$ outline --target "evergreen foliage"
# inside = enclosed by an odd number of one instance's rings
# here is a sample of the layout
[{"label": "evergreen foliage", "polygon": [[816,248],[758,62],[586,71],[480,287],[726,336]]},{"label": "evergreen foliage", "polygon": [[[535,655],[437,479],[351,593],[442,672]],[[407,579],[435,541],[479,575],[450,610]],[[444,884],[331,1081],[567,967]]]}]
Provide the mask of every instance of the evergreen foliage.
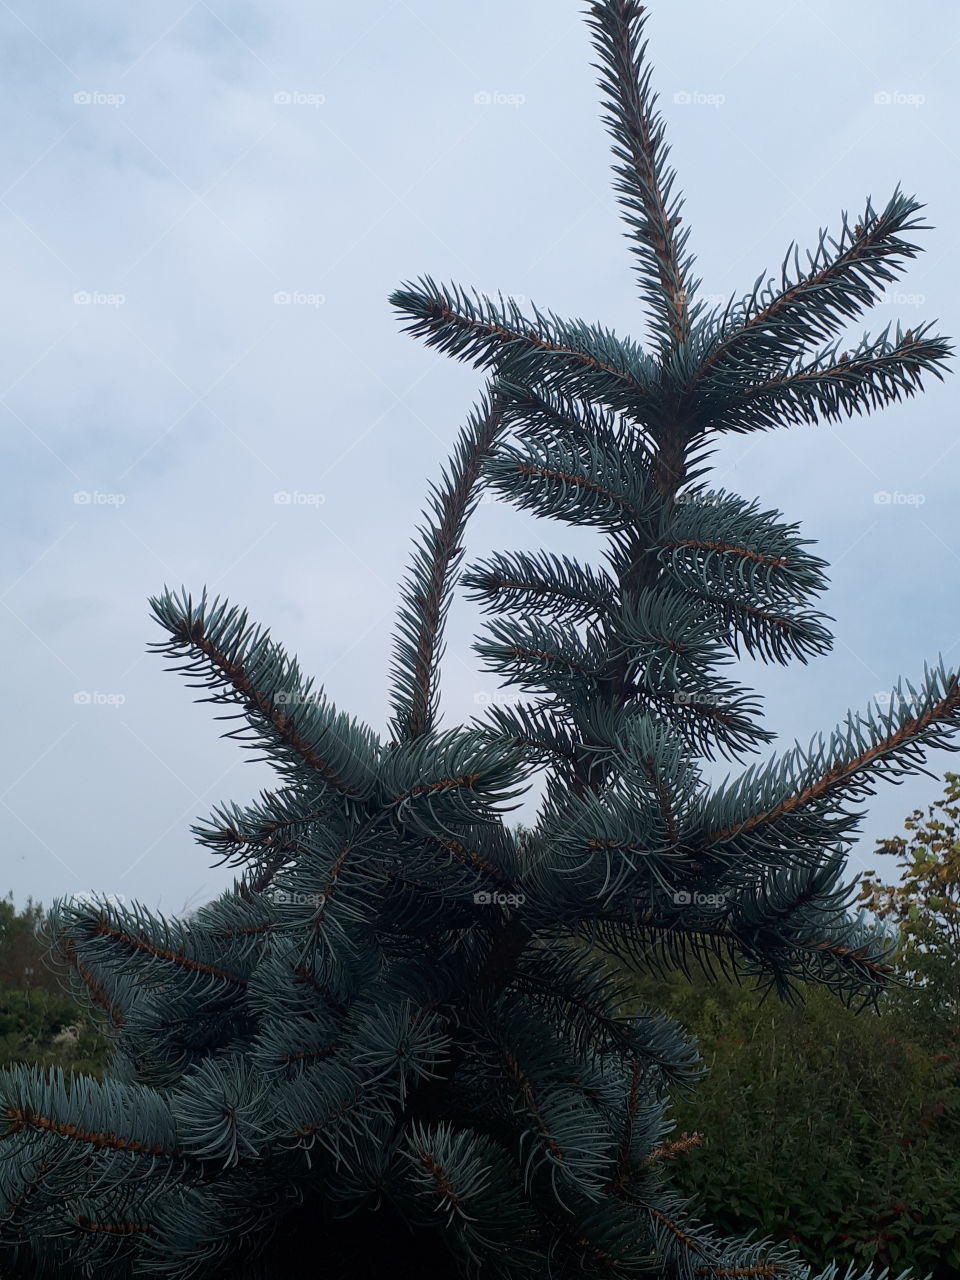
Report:
[{"label": "evergreen foliage", "polygon": [[[712,442],[720,433],[843,418],[914,394],[952,350],[926,327],[868,339],[838,360],[839,336],[916,254],[917,202],[897,191],[879,213],[871,207],[768,287],[706,314],[697,294],[641,38],[646,15],[636,0],[597,0],[587,6],[615,146],[617,189],[651,329],[646,349],[594,325],[480,300],[427,279],[405,285],[391,299],[413,333],[491,374],[433,500],[406,585],[394,656],[389,739],[339,712],[268,633],[227,601],[166,590],[150,604],[166,638],[154,645],[240,725],[230,733],[276,766],[281,784],[249,806],[225,805],[194,833],[241,878],[187,922],[116,904],[58,901],[47,920],[51,946],[113,1037],[111,1067],[103,1082],[25,1066],[0,1073],[0,1264],[19,1276],[260,1277],[308,1265],[333,1277],[407,1273],[429,1276],[807,1276],[808,1268],[784,1245],[721,1238],[663,1178],[669,1087],[693,1085],[701,1070],[693,1041],[654,1008],[626,1017],[618,974],[570,945],[575,938],[649,966],[725,966],[788,998],[812,980],[860,1008],[892,983],[890,935],[850,908],[843,856],[878,779],[916,771],[926,748],[949,747],[960,720],[958,675],[928,668],[913,706],[851,714],[827,741],[792,749],[709,790],[697,762],[715,751],[736,759],[772,740],[748,691],[717,673],[743,650],[779,664],[825,652],[831,638],[815,605],[825,566],[778,514],[701,484]],[[465,526],[485,483],[529,511],[607,533],[604,571],[536,556],[500,557],[469,569],[464,582],[495,615],[477,649],[489,670],[536,697],[529,707],[498,708],[463,729],[439,729],[437,669]],[[544,766],[547,796],[531,832],[512,832],[503,816]]]}]

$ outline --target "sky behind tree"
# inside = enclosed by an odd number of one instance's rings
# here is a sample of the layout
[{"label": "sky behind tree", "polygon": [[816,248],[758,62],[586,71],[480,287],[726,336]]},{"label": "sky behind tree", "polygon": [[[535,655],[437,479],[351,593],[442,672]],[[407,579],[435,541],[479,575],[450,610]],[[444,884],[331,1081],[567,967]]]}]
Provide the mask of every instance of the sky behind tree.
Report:
[{"label": "sky behind tree", "polygon": [[[483,375],[407,337],[386,298],[402,282],[424,275],[601,324],[644,343],[648,330],[612,188],[611,155],[583,7],[574,0],[494,0],[468,7],[431,0],[374,0],[364,5],[253,2],[69,6],[53,0],[40,9],[3,5],[0,237],[6,300],[0,358],[3,690],[6,712],[0,793],[4,877],[17,903],[95,889],[174,914],[207,901],[232,882],[189,832],[217,803],[250,801],[277,776],[220,733],[231,728],[146,646],[164,637],[147,604],[166,585],[226,597],[265,624],[340,709],[387,733],[389,668],[400,589],[425,501],[483,384]],[[648,22],[649,52],[703,296],[721,302],[778,273],[791,240],[812,253],[820,229],[884,205],[898,183],[925,203],[921,254],[849,336],[937,320],[935,333],[960,336],[957,176],[960,148],[955,76],[960,14],[945,5],[876,3],[656,2]],[[714,452],[712,484],[784,512],[830,564],[833,653],[789,668],[744,661],[735,677],[761,691],[777,751],[808,741],[938,658],[960,667],[957,384],[951,374],[913,399],[854,421],[723,438]],[[495,551],[547,549],[598,564],[602,538],[485,500],[468,528],[464,566]],[[502,693],[470,650],[483,616],[458,594],[450,614],[441,686],[444,728],[463,723]],[[871,851],[912,809],[941,795],[940,780],[916,774],[898,788],[881,782],[849,868],[895,868]],[[927,759],[932,774],[960,768],[960,757],[940,751]],[[533,820],[539,785],[513,819]],[[705,766],[717,781],[740,765]]]}]

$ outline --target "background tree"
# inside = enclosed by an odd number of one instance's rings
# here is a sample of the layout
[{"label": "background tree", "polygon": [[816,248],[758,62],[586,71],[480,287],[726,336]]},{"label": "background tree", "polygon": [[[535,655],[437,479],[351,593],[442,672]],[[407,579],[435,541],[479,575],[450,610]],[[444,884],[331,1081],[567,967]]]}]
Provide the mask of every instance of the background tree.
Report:
[{"label": "background tree", "polygon": [[[26,1275],[264,1276],[321,1264],[330,1275],[636,1276],[805,1276],[809,1269],[784,1245],[721,1238],[666,1181],[669,1087],[693,1084],[702,1072],[694,1045],[673,1021],[652,1009],[625,1017],[623,976],[570,945],[572,938],[648,965],[726,965],[785,997],[815,981],[856,1006],[874,1002],[891,981],[889,932],[850,910],[843,855],[863,815],[848,808],[883,777],[915,769],[926,748],[948,746],[960,722],[960,684],[943,666],[926,672],[915,706],[857,714],[808,753],[798,746],[710,791],[698,758],[737,757],[771,742],[751,693],[719,673],[741,650],[780,663],[825,652],[832,640],[815,605],[825,566],[778,514],[698,483],[717,436],[862,412],[913,393],[951,350],[925,326],[861,341],[838,361],[839,335],[916,253],[917,202],[899,192],[818,247],[807,268],[707,314],[697,296],[641,40],[644,12],[633,0],[600,0],[587,6],[615,143],[617,187],[651,328],[647,351],[596,326],[481,300],[425,280],[398,290],[393,304],[428,342],[492,372],[432,504],[405,590],[394,660],[389,740],[336,710],[267,632],[225,602],[165,591],[150,604],[167,637],[155,645],[245,723],[233,732],[275,764],[283,784],[251,805],[219,807],[197,839],[245,875],[186,925],[115,903],[58,903],[48,917],[50,943],[109,1030],[115,1050],[103,1084],[25,1069],[0,1074],[0,1250]],[[541,553],[511,553],[471,567],[461,581],[495,618],[476,647],[488,668],[538,698],[455,730],[439,731],[437,667],[462,537],[483,483],[536,514],[602,530],[608,542],[603,570]],[[547,768],[547,795],[533,828],[516,834],[502,817],[537,768]]]},{"label": "background tree", "polygon": [[21,913],[17,912],[10,892],[7,899],[0,899],[0,990],[40,989],[59,993],[61,987],[58,978],[45,962],[46,947],[38,935],[38,929],[44,917],[42,905],[29,898]]},{"label": "background tree", "polygon": [[900,999],[914,1005],[934,1035],[960,1039],[960,775],[947,772],[945,797],[928,807],[926,821],[918,808],[903,823],[911,837],[898,836],[877,843],[877,852],[896,855],[902,878],[896,885],[883,883],[875,871],[867,871],[861,886],[860,903],[880,918],[896,922],[900,944],[897,954],[898,968],[916,987],[898,992]]}]

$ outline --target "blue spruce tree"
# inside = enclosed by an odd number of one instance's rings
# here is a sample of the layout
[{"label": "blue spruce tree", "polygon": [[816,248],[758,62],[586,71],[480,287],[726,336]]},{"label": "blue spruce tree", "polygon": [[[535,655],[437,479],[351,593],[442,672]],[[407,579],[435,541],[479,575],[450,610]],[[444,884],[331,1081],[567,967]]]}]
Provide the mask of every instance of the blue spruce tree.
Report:
[{"label": "blue spruce tree", "polygon": [[[808,1277],[809,1269],[784,1245],[719,1239],[665,1180],[669,1088],[692,1085],[701,1069],[694,1042],[655,1010],[624,1018],[623,961],[658,966],[728,966],[788,999],[810,981],[861,1007],[891,984],[890,939],[851,910],[844,860],[876,780],[918,771],[926,748],[948,747],[960,723],[958,675],[928,668],[914,698],[856,715],[805,751],[798,746],[709,789],[697,760],[739,757],[772,741],[749,692],[717,671],[743,651],[781,664],[827,652],[832,638],[814,607],[826,566],[779,514],[703,484],[710,447],[723,433],[836,420],[912,395],[953,349],[926,327],[868,338],[838,358],[839,336],[919,250],[907,239],[921,205],[898,190],[878,213],[871,205],[801,264],[789,251],[779,280],[706,314],[698,297],[644,52],[644,7],[633,0],[598,0],[587,7],[616,154],[616,188],[651,329],[645,349],[596,326],[418,281],[391,298],[413,333],[488,372],[489,380],[433,497],[402,598],[388,740],[335,709],[268,633],[226,602],[166,591],[150,605],[166,636],[154,645],[243,723],[231,732],[275,764],[281,783],[250,806],[225,805],[195,831],[199,841],[242,876],[187,923],[104,902],[58,901],[45,923],[52,956],[114,1038],[110,1072],[104,1082],[22,1067],[0,1072],[0,1274],[19,1277],[461,1277]],[[476,647],[488,669],[532,696],[520,706],[491,706],[467,728],[439,730],[437,681],[444,621],[460,564],[464,529],[485,484],[524,509],[607,535],[603,569],[542,553],[500,554],[472,567],[459,579],[495,618]],[[547,773],[536,825],[512,831],[502,817],[536,771]]]}]

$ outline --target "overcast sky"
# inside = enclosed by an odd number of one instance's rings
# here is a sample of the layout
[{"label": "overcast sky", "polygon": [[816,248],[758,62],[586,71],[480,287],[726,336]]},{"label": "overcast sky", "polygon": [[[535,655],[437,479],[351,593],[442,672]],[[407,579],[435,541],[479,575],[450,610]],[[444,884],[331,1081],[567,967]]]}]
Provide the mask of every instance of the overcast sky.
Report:
[{"label": "overcast sky", "polygon": [[[174,914],[208,901],[233,880],[189,833],[219,802],[249,802],[277,776],[219,733],[228,727],[145,645],[164,636],[147,603],[166,586],[223,595],[269,627],[337,705],[386,735],[393,625],[419,513],[483,384],[483,376],[404,335],[387,295],[416,276],[514,296],[646,341],[645,317],[617,210],[588,29],[578,0],[370,0],[363,5],[255,0],[26,5],[16,0],[0,12],[5,127],[0,134],[2,505],[2,884],[18,903],[95,889]],[[654,2],[648,26],[651,58],[703,294],[742,296],[760,274],[777,274],[791,239],[813,251],[819,229],[888,199],[898,181],[926,204],[922,254],[852,335],[936,319],[943,335],[960,334],[957,61],[960,9],[924,0],[905,8],[894,0]],[[784,512],[830,563],[833,654],[787,668],[750,663],[726,673],[760,689],[780,750],[823,731],[938,656],[960,665],[957,383],[951,374],[913,400],[838,426],[792,427],[721,442],[712,483]],[[599,564],[600,536],[485,503],[468,531],[466,564],[497,550],[550,548]],[[482,615],[460,596],[451,613],[442,683],[443,727],[464,723],[497,688],[470,651]],[[880,865],[873,844],[943,792],[942,782],[919,775],[877,792],[850,870]],[[960,756],[931,755],[931,771],[960,770]],[[539,787],[513,819],[533,817]]]}]

